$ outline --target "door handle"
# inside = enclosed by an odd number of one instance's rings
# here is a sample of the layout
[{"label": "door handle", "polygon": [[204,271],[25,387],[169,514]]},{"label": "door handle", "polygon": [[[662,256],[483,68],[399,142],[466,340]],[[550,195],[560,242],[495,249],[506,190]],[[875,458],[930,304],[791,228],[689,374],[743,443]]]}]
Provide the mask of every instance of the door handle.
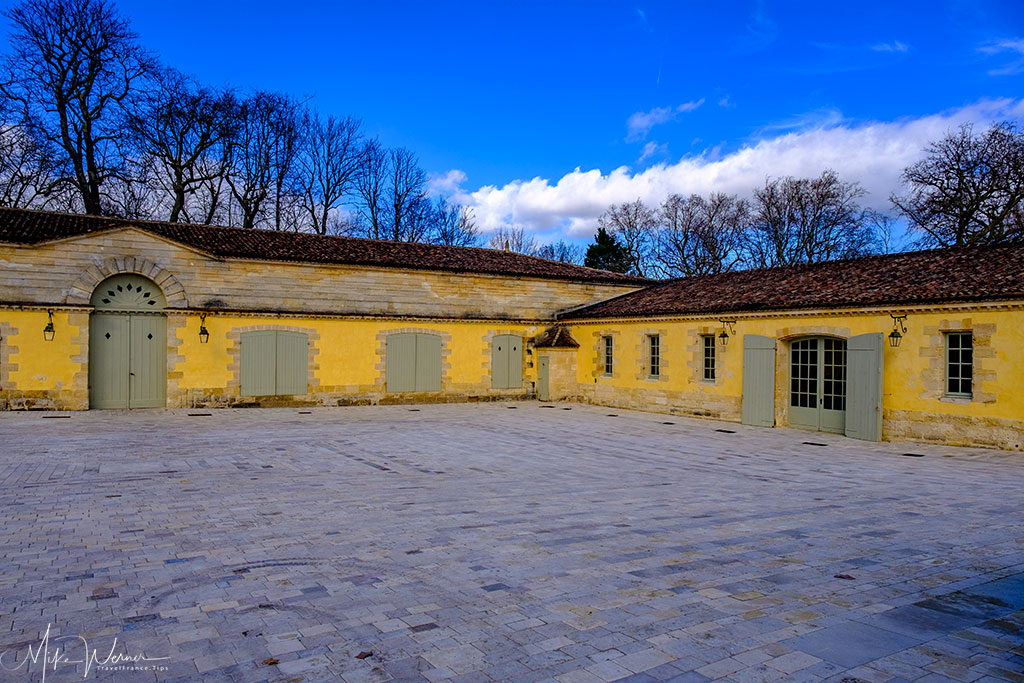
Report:
[{"label": "door handle", "polygon": [[129,372],[130,377],[131,376],[135,376],[135,373],[131,372]]}]

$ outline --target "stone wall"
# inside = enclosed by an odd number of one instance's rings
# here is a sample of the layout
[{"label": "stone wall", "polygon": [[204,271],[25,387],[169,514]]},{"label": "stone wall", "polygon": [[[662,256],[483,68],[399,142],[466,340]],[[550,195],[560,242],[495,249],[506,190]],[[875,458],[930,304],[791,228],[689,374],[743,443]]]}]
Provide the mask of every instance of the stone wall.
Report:
[{"label": "stone wall", "polygon": [[263,312],[325,313],[337,315],[354,315],[549,320],[557,311],[612,297],[638,288],[633,286],[531,278],[348,266],[215,259],[191,249],[129,227],[117,230],[28,247],[0,246],[0,304],[88,306],[93,288],[105,277],[122,272],[138,272],[158,282],[167,297],[169,308]]}]

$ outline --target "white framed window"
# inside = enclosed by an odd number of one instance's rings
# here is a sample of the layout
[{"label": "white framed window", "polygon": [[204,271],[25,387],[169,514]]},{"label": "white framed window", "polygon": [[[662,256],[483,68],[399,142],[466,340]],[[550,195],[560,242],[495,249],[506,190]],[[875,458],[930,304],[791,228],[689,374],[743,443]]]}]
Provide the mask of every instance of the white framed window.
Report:
[{"label": "white framed window", "polygon": [[946,395],[956,397],[971,397],[973,393],[973,336],[971,331],[946,332]]},{"label": "white framed window", "polygon": [[612,336],[605,336],[602,338],[603,342],[603,356],[604,376],[610,376],[613,374],[614,364],[614,341]]}]

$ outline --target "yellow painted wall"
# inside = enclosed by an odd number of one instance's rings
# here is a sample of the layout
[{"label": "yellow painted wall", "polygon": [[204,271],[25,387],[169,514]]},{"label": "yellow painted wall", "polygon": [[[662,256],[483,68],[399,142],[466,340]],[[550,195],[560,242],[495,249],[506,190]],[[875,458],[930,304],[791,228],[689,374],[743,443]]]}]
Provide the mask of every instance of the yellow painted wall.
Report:
[{"label": "yellow painted wall", "polygon": [[44,341],[43,330],[49,320],[46,310],[7,310],[0,312],[0,322],[4,328],[1,343],[5,348],[6,365],[1,376],[5,388],[28,392],[41,392],[55,390],[61,392],[73,392],[76,376],[82,369],[81,357],[86,351],[85,346],[79,338],[81,324],[84,319],[81,313],[70,313],[66,311],[55,311],[53,317],[55,332],[53,341]]},{"label": "yellow painted wall", "polygon": [[[717,333],[723,328],[717,319],[622,321],[600,321],[572,324],[571,333],[581,344],[577,359],[577,376],[581,395],[590,400],[640,408],[710,415],[738,421],[742,398],[742,336],[749,333],[783,340],[777,348],[777,423],[785,426],[788,371],[788,340],[802,336],[832,335],[845,338],[868,333],[889,334],[893,325],[888,311],[871,313],[803,315],[739,318],[734,335],[727,346],[717,345],[717,383],[703,383],[698,355],[693,353],[694,338],[686,333],[702,328]],[[1000,428],[1001,438],[1010,448],[1024,443],[1024,369],[1024,310],[1019,306],[988,310],[961,308],[909,312],[906,333],[899,348],[884,347],[883,409],[889,436],[927,438],[941,429],[946,442],[957,439],[952,423],[968,429]],[[975,339],[974,397],[970,400],[944,397],[944,330],[973,330]],[[646,377],[644,339],[651,330],[661,332],[662,378],[655,381]],[[616,376],[607,378],[600,373],[598,336],[615,334]],[[942,415],[954,420],[942,426]],[[714,406],[709,413],[700,407]]]}]

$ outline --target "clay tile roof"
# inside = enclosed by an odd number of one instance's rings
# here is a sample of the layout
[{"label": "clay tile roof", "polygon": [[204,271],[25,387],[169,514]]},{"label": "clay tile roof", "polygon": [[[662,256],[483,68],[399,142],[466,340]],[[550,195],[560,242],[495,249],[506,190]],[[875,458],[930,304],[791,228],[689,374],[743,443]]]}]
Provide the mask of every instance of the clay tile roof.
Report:
[{"label": "clay tile roof", "polygon": [[534,342],[534,346],[540,348],[579,348],[579,344],[565,328],[557,326],[549,329]]},{"label": "clay tile roof", "polygon": [[63,239],[120,227],[133,227],[174,241],[220,258],[373,266],[531,277],[629,285],[651,284],[651,280],[498,250],[463,247],[456,247],[262,230],[147,221],[19,209],[0,208],[0,242],[27,245]]},{"label": "clay tile roof", "polygon": [[1024,244],[953,249],[942,249],[865,257],[819,264],[752,270],[672,280],[562,314],[560,319],[579,319],[806,309],[925,304],[995,300],[1024,299]]}]

